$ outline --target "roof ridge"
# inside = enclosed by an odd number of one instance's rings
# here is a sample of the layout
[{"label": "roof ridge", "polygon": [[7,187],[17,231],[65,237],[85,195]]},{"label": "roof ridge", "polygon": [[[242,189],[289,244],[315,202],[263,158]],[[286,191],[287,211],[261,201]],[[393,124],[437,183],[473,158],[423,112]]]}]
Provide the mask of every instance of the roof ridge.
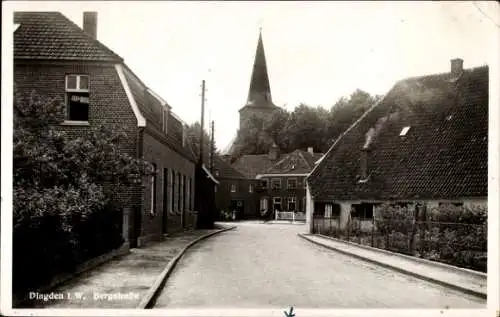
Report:
[{"label": "roof ridge", "polygon": [[[410,80],[416,80],[426,78],[437,77],[452,74],[448,71],[444,72],[433,73],[424,75],[422,75],[410,76],[396,81],[396,85],[402,82],[404,82]],[[471,72],[476,71],[483,68],[489,68],[488,64],[483,64],[485,65],[471,67],[469,68],[464,68],[463,70],[464,74],[466,72]]]},{"label": "roof ridge", "polygon": [[75,27],[79,29],[79,30],[82,34],[84,36],[91,41],[99,46],[106,51],[112,55],[115,55],[122,63],[124,62],[124,58],[123,58],[112,50],[99,40],[95,38],[94,38],[88,34],[80,27],[73,21],[60,12],[56,11],[53,11],[61,16]]},{"label": "roof ridge", "polygon": [[397,82],[391,89],[366,111],[350,126],[338,137],[323,156],[323,158],[319,164],[316,164],[310,173],[306,178],[306,179],[310,177],[319,166],[330,152],[340,140],[340,139],[344,136],[351,130],[363,119],[375,108],[384,101],[386,97],[394,88],[397,84]]}]

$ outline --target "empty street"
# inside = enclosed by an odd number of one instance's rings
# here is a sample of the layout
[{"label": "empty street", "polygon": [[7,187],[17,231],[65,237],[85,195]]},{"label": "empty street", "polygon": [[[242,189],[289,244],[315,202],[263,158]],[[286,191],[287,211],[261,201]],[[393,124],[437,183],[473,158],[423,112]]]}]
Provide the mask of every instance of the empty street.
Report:
[{"label": "empty street", "polygon": [[310,243],[296,236],[306,228],[302,225],[247,223],[239,223],[235,229],[209,239],[193,247],[180,261],[156,301],[155,308],[227,308],[231,307],[250,308],[293,307],[312,308],[476,308],[485,307],[484,300],[455,291],[353,258]]}]

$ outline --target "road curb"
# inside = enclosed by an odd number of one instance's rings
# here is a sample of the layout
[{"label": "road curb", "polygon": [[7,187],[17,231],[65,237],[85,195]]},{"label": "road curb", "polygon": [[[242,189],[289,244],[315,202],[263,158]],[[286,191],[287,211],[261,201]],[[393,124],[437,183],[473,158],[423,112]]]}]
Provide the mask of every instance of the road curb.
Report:
[{"label": "road curb", "polygon": [[487,299],[487,294],[473,290],[454,284],[440,280],[404,269],[397,266],[392,265],[379,261],[367,258],[360,255],[355,254],[315,241],[309,238],[306,234],[298,233],[297,235],[303,239],[312,243],[342,254],[350,256],[368,262],[411,276],[424,280],[462,292],[471,295],[484,299]]},{"label": "road curb", "polygon": [[139,303],[135,308],[144,309],[149,309],[153,305],[157,295],[158,295],[159,291],[166,281],[174,269],[178,262],[188,249],[197,243],[210,237],[217,234],[237,228],[234,226],[230,227],[224,228],[204,235],[199,237],[192,241],[188,244],[170,261],[151,287],[143,297]]},{"label": "road curb", "polygon": [[368,250],[388,255],[401,257],[407,259],[411,261],[425,264],[449,270],[458,272],[462,274],[467,274],[476,276],[482,278],[487,278],[487,274],[469,269],[453,266],[448,264],[416,257],[404,254],[394,252],[365,245],[339,239],[321,234],[316,234],[317,236],[334,241],[351,245]]}]

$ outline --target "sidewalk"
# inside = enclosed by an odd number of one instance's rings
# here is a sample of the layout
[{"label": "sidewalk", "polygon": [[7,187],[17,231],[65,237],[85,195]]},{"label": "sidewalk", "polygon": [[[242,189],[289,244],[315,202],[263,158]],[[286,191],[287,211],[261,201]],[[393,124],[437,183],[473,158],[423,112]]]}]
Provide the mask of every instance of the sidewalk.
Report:
[{"label": "sidewalk", "polygon": [[383,250],[362,246],[332,238],[317,235],[307,234],[298,234],[303,238],[311,242],[339,252],[353,256],[386,267],[426,280],[436,283],[470,294],[480,297],[486,298],[487,290],[486,285],[487,279],[485,273],[477,272],[448,265],[403,255]]},{"label": "sidewalk", "polygon": [[32,302],[34,308],[94,308],[98,309],[105,308],[136,308],[139,303],[156,281],[169,262],[191,242],[206,234],[220,230],[214,229],[212,230],[197,230],[184,232],[167,238],[163,241],[155,243],[139,249],[131,249],[129,254],[113,260],[79,276],[44,295],[54,294],[61,298],[45,301],[41,299]]}]

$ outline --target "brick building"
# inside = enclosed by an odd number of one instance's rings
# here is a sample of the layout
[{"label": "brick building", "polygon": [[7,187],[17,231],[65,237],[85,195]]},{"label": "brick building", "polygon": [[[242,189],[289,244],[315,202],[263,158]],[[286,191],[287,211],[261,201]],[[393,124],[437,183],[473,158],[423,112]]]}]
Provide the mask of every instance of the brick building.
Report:
[{"label": "brick building", "polygon": [[217,189],[216,195],[217,209],[220,211],[229,212],[236,211],[236,219],[249,219],[258,218],[257,201],[256,199],[257,195],[255,189],[258,183],[258,181],[254,179],[250,179],[234,168],[228,163],[218,156],[214,156],[214,160],[213,169],[215,178],[217,178],[220,183]]},{"label": "brick building", "polygon": [[125,193],[120,193],[123,198],[125,215],[124,220],[131,246],[139,246],[151,240],[161,239],[164,233],[181,230],[192,225],[192,214],[194,199],[195,158],[186,141],[185,124],[174,114],[170,105],[142,82],[125,63],[123,59],[97,40],[97,12],[87,12],[83,13],[83,30],[59,12],[14,12],[14,84],[17,91],[25,96],[35,91],[40,95],[56,98],[66,103],[66,118],[60,125],[61,130],[76,136],[84,130],[101,124],[120,126],[128,137],[120,150],[138,158],[144,158],[155,166],[157,174]]},{"label": "brick building", "polygon": [[275,216],[274,211],[285,211],[305,214],[305,200],[306,194],[305,179],[309,173],[313,170],[315,163],[324,155],[320,153],[314,153],[313,148],[309,148],[305,151],[299,149],[287,154],[281,154],[279,149],[274,143],[268,154],[254,155],[243,155],[232,165],[235,169],[243,173],[246,178],[256,181],[254,199],[258,213],[257,215],[270,218]]},{"label": "brick building", "polygon": [[345,227],[349,217],[365,218],[370,222],[382,202],[406,207],[410,210],[423,210],[435,208],[444,203],[468,207],[487,206],[488,168],[488,66],[464,69],[462,59],[453,59],[450,72],[406,79],[397,82],[389,92],[338,138],[307,179],[308,188],[307,221],[312,226],[315,217],[339,217],[341,227]]}]

